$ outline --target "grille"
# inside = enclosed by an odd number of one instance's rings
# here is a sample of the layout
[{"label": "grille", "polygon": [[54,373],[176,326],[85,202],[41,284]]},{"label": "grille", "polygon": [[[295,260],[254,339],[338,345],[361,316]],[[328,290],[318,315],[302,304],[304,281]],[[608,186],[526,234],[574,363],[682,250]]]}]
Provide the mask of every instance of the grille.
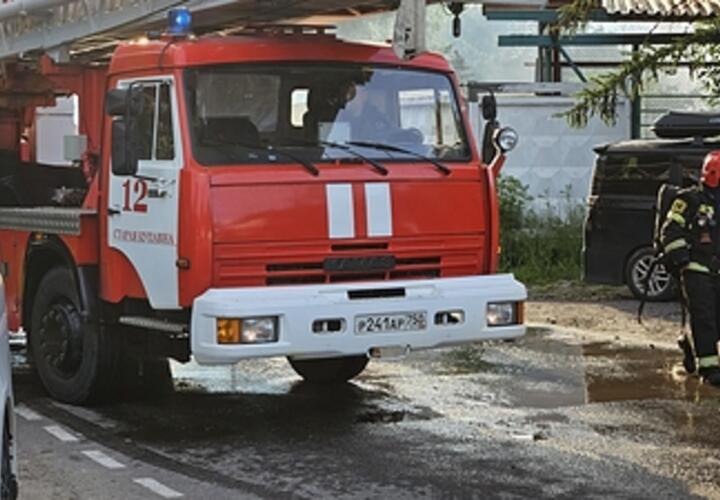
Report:
[{"label": "grille", "polygon": [[389,271],[345,272],[325,272],[323,268],[323,262],[284,263],[266,265],[268,276],[265,282],[269,285],[310,284],[373,281],[383,281],[397,279],[426,279],[440,276],[440,269],[441,257],[435,256],[433,257],[409,258],[397,258],[395,267]]},{"label": "grille", "polygon": [[[483,236],[454,237],[393,240],[389,243],[365,242],[345,244],[330,244],[326,242],[254,245],[250,244],[215,244],[213,285],[218,287],[241,286],[276,286],[418,279],[429,279],[444,276],[459,276],[476,274],[482,272]],[[325,268],[324,264],[327,258],[362,258],[393,256],[395,265],[390,269],[337,270]]]}]

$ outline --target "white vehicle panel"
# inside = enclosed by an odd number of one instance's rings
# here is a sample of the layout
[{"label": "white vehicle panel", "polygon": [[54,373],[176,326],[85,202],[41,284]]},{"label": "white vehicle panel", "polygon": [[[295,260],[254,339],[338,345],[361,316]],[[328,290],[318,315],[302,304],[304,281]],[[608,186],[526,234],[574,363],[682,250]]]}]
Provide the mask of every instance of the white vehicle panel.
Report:
[{"label": "white vehicle panel", "polygon": [[[525,325],[488,327],[485,310],[488,302],[527,300],[526,288],[509,274],[425,280],[405,280],[358,283],[217,289],[210,289],[194,301],[190,332],[192,354],[200,364],[230,364],[246,358],[280,356],[303,358],[333,357],[366,354],[371,348],[402,347],[408,350],[425,349],[488,340],[520,337],[525,333]],[[277,342],[261,344],[218,344],[216,338],[216,323],[218,318],[278,316],[279,337]],[[424,312],[428,322],[425,329],[406,331],[388,331],[380,333],[355,333],[356,319],[376,315],[395,317],[399,314]],[[394,289],[404,288],[404,295],[392,298],[351,299],[347,291]],[[311,326],[315,320],[341,319],[345,327],[342,331],[327,333],[314,333]],[[435,313],[462,310],[466,316],[462,324],[435,324]]]}]

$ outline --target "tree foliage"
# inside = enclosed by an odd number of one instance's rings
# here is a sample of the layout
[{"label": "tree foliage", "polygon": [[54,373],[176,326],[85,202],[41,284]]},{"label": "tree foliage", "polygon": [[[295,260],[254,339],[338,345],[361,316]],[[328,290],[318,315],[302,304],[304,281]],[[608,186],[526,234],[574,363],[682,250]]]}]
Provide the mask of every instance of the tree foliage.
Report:
[{"label": "tree foliage", "polygon": [[[563,114],[571,126],[584,127],[591,116],[598,116],[607,124],[614,125],[617,119],[618,96],[623,95],[634,100],[649,85],[657,81],[661,74],[673,74],[682,63],[687,63],[691,77],[697,78],[710,95],[720,95],[720,19],[714,18],[695,23],[692,31],[683,36],[679,36],[669,45],[651,45],[646,41],[614,70],[590,78],[586,87],[577,94],[574,106]],[[571,4],[560,9],[560,19],[557,25],[553,27],[556,33],[573,34],[586,25],[591,11],[599,6],[597,0],[576,0]]]}]

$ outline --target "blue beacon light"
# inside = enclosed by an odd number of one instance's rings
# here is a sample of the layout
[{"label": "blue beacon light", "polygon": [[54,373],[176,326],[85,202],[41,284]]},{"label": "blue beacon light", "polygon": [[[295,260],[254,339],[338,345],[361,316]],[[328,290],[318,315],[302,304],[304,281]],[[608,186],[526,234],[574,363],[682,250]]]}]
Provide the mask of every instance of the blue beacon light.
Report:
[{"label": "blue beacon light", "polygon": [[192,17],[191,12],[186,8],[182,7],[180,8],[171,9],[168,14],[168,34],[179,36],[188,35],[191,33],[192,23]]}]

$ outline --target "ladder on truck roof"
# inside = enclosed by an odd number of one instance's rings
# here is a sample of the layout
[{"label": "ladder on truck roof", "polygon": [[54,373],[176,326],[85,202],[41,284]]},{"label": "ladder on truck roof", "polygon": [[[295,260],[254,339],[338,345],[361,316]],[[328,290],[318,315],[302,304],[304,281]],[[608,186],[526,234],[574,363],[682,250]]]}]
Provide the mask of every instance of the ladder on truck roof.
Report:
[{"label": "ladder on truck roof", "polygon": [[318,15],[353,16],[391,9],[397,6],[396,0],[321,0],[285,1],[271,0],[262,3],[255,0],[0,0],[0,61],[23,56],[32,56],[47,53],[57,62],[67,62],[72,55],[90,54],[102,48],[111,48],[120,40],[141,36],[151,29],[163,29],[167,10],[174,7],[185,6],[193,11],[195,28],[200,32],[214,31],[256,23],[270,23],[291,19],[306,18]]},{"label": "ladder on truck roof", "polygon": [[0,60],[6,59],[36,52],[48,52],[57,60],[63,60],[69,57],[70,44],[82,40],[91,40],[103,33],[109,33],[113,31],[149,18],[183,2],[175,0],[5,0],[0,5]]}]

